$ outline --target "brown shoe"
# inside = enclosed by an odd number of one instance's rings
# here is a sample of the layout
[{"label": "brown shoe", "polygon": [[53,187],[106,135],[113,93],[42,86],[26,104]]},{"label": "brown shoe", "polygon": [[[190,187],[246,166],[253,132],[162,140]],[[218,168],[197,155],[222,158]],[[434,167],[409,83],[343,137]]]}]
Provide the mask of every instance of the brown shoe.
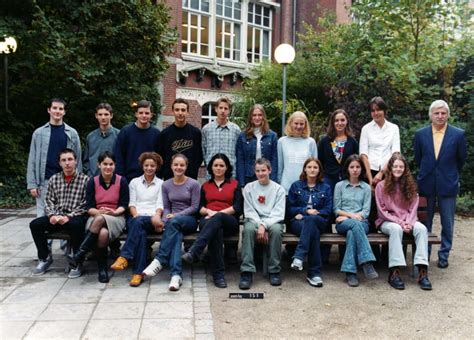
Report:
[{"label": "brown shoe", "polygon": [[119,256],[116,260],[111,266],[111,270],[112,269],[117,271],[124,270],[128,267],[128,260],[125,258],[121,256]]},{"label": "brown shoe", "polygon": [[139,274],[133,274],[129,284],[132,287],[138,287],[143,281],[143,275]]}]

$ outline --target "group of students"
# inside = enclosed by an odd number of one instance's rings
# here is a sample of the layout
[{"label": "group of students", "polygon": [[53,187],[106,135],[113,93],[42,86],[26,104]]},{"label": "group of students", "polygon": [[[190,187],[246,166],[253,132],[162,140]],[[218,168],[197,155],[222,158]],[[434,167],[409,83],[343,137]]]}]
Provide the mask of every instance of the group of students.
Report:
[{"label": "group of students", "polygon": [[[96,247],[100,282],[108,282],[107,246],[127,228],[128,236],[119,256],[111,266],[112,270],[124,270],[133,261],[131,286],[139,286],[145,277],[152,277],[168,265],[171,277],[169,290],[178,291],[182,283],[182,261],[193,263],[199,260],[207,246],[214,285],[226,288],[223,236],[239,233],[239,217],[243,211],[244,221],[242,236],[240,289],[250,289],[255,271],[254,250],[255,241],[268,246],[268,276],[272,285],[280,285],[282,239],[285,223],[288,231],[300,237],[291,265],[291,269],[302,270],[306,257],[308,261],[307,281],[314,287],[322,287],[320,234],[328,231],[334,221],[337,232],[346,235],[346,249],[341,268],[350,287],[358,286],[357,267],[361,267],[366,277],[370,279],[379,277],[372,264],[375,258],[367,238],[371,209],[376,211],[375,226],[389,236],[389,284],[396,289],[404,289],[399,267],[406,266],[402,246],[403,233],[413,233],[416,244],[414,263],[419,269],[418,283],[422,289],[431,289],[428,273],[428,254],[427,227],[417,221],[418,191],[405,159],[400,153],[400,140],[398,127],[384,118],[388,108],[382,98],[376,96],[368,103],[373,120],[363,127],[359,144],[353,136],[347,112],[338,109],[330,115],[327,134],[318,145],[310,135],[310,125],[305,113],[297,111],[289,117],[284,136],[278,139],[276,133],[270,130],[264,108],[254,104],[249,113],[246,127],[243,132],[227,119],[232,106],[228,99],[220,99],[216,105],[217,119],[204,127],[201,132],[185,121],[190,106],[184,99],[177,99],[173,104],[174,123],[161,132],[150,125],[151,103],[139,102],[136,114],[137,121],[125,127],[118,134],[111,150],[100,150],[98,156],[98,173],[89,180],[80,171],[80,153],[71,148],[58,151],[51,147],[58,142],[54,117],[61,116],[61,126],[67,138],[66,126],[62,121],[65,103],[52,100],[50,109],[50,148],[46,147],[46,163],[51,162],[50,153],[58,152],[60,171],[47,178],[47,190],[37,184],[27,186],[39,196],[45,190],[45,216],[32,220],[30,227],[38,252],[39,261],[33,275],[42,275],[52,263],[46,232],[60,228],[70,232],[73,255],[68,258],[72,268],[69,277],[74,278],[82,275],[82,264],[88,252]],[[427,173],[438,172],[440,149],[454,148],[454,167],[458,174],[466,157],[463,131],[446,124],[450,109],[444,101],[435,101],[429,109],[434,128],[440,110],[444,115],[444,141],[433,138],[435,164]],[[439,189],[427,199],[429,219],[433,217],[435,201],[439,203],[443,229],[438,266],[446,267],[452,240],[452,226],[446,233],[441,205],[446,195],[439,194]],[[152,262],[147,267],[147,234],[164,232],[158,250]],[[426,142],[426,138],[415,136],[415,155],[423,176],[425,150],[417,147]],[[200,232],[192,246],[182,255],[182,236],[196,231]],[[196,179],[202,159],[206,165],[209,179],[200,186]],[[104,141],[111,130],[109,114],[108,126],[103,130],[98,109],[96,115],[100,125],[100,135]],[[97,145],[89,143],[94,132],[87,137],[86,153],[97,149]],[[34,162],[31,149],[28,174],[35,174]],[[444,146],[453,128],[457,137]],[[32,149],[36,143],[36,130],[32,140]],[[62,105],[62,115],[54,113]]]}]

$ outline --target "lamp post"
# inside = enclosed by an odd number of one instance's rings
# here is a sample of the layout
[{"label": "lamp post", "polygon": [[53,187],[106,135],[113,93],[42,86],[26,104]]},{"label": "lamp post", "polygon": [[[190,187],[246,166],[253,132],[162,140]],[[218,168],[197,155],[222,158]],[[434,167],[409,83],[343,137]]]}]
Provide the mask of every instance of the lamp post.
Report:
[{"label": "lamp post", "polygon": [[4,37],[4,42],[0,41],[0,54],[4,54],[4,76],[5,82],[4,82],[5,104],[5,113],[9,112],[8,101],[8,54],[13,53],[15,52],[17,48],[17,44],[16,40],[12,37]]},{"label": "lamp post", "polygon": [[295,51],[292,45],[284,43],[277,46],[274,53],[275,59],[278,63],[282,65],[283,69],[283,80],[282,103],[282,136],[284,135],[284,131],[286,123],[286,66],[294,61],[295,55]]}]

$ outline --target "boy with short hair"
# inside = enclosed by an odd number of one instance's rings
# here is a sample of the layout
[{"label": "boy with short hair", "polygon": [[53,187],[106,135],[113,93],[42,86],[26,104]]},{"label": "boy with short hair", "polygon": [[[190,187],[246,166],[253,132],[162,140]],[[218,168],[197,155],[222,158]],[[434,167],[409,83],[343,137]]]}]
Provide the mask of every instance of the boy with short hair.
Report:
[{"label": "boy with short hair", "polygon": [[84,171],[89,177],[93,177],[99,174],[99,170],[97,164],[98,156],[105,151],[114,151],[115,143],[120,130],[111,125],[111,121],[113,117],[113,110],[110,104],[106,103],[100,103],[96,108],[95,118],[96,118],[100,127],[94,130],[87,135],[86,140],[83,158],[83,167]]}]

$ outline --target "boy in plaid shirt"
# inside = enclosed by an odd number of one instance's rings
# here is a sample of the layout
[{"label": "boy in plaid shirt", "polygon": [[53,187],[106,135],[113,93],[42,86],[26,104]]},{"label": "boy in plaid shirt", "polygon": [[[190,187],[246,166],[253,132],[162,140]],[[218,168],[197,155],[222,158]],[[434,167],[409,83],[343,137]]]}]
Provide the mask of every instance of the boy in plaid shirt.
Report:
[{"label": "boy in plaid shirt", "polygon": [[[77,154],[71,149],[65,149],[59,153],[59,161],[62,171],[52,176],[49,181],[45,207],[46,216],[39,217],[33,220],[30,224],[30,228],[38,253],[38,264],[33,272],[33,276],[43,275],[53,262],[52,257],[48,249],[46,233],[59,230],[64,230],[71,236],[71,244],[74,251],[78,250],[84,236],[84,229],[87,216],[86,203],[86,188],[88,180],[87,176],[77,170]],[[69,277],[72,278],[81,276],[80,267],[70,272]]]}]

